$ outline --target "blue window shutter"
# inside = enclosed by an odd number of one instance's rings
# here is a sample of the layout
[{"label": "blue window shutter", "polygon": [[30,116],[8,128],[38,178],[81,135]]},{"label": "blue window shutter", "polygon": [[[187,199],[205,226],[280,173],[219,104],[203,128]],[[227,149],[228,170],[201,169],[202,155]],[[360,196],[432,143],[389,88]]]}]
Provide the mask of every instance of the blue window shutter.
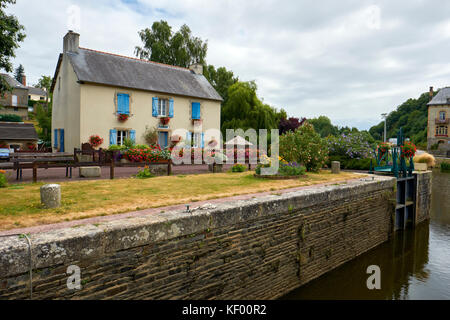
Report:
[{"label": "blue window shutter", "polygon": [[60,129],[60,150],[58,151],[63,152],[65,151],[64,142],[64,129]]},{"label": "blue window shutter", "polygon": [[114,145],[117,144],[117,133],[116,129],[111,129],[110,132],[110,145]]},{"label": "blue window shutter", "polygon": [[175,100],[171,99],[169,101],[169,117],[172,118],[173,118],[174,114],[174,101]]},{"label": "blue window shutter", "polygon": [[130,130],[130,138],[135,144],[136,140],[136,131],[134,130]]},{"label": "blue window shutter", "polygon": [[54,147],[57,148],[58,146],[58,129],[54,129]]},{"label": "blue window shutter", "polygon": [[152,102],[152,115],[153,117],[157,117],[158,115],[158,99],[157,97],[153,97]]},{"label": "blue window shutter", "polygon": [[199,120],[200,118],[200,103],[198,102],[193,102],[192,105],[192,119]]},{"label": "blue window shutter", "polygon": [[120,114],[129,114],[129,95],[127,94],[117,94],[118,110],[116,111]]},{"label": "blue window shutter", "polygon": [[201,140],[201,148],[204,148],[204,133],[202,133]]}]

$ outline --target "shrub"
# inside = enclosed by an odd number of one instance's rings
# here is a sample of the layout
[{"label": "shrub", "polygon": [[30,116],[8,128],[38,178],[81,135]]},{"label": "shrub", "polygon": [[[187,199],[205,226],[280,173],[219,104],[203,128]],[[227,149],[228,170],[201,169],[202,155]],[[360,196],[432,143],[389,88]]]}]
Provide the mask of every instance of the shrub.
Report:
[{"label": "shrub", "polygon": [[419,154],[421,155],[414,156],[413,161],[417,163],[426,163],[428,167],[434,167],[435,165],[435,160],[434,156],[428,153],[422,153],[424,154]]},{"label": "shrub", "polygon": [[293,132],[289,131],[282,135],[279,140],[279,150],[280,154],[286,161],[299,163],[305,166],[308,171],[317,171],[322,168],[326,161],[328,153],[328,150],[326,142],[319,134],[315,132],[313,126],[310,124],[306,123]]},{"label": "shrub", "polygon": [[372,166],[376,165],[375,159],[368,158],[360,159],[348,159],[347,157],[341,156],[330,156],[329,160],[327,163],[328,166],[331,167],[331,162],[334,161],[339,161],[342,169],[353,170],[369,170],[371,161],[372,161]]},{"label": "shrub", "polygon": [[245,165],[239,164],[235,164],[232,168],[232,172],[245,172],[247,169]]},{"label": "shrub", "polygon": [[17,115],[11,114],[3,114],[5,115],[0,115],[0,121],[9,122],[21,122],[23,121],[21,117]]},{"label": "shrub", "polygon": [[113,145],[109,146],[108,150],[111,151],[122,150],[126,150],[126,146],[122,145]]},{"label": "shrub", "polygon": [[401,157],[405,157],[409,158],[414,157],[415,154],[417,149],[415,145],[411,142],[410,141],[406,141],[402,147],[401,145]]},{"label": "shrub", "polygon": [[171,153],[169,149],[161,150],[160,146],[150,146],[147,148],[142,149],[134,148],[129,149],[125,152],[124,157],[130,161],[135,162],[158,162],[171,159]]},{"label": "shrub", "polygon": [[351,132],[345,135],[345,133],[339,136],[330,136],[326,138],[330,156],[343,156],[349,159],[354,159],[367,158],[370,154],[372,150],[370,145],[367,139],[367,136],[360,132]]},{"label": "shrub", "polygon": [[139,179],[144,179],[151,178],[155,176],[150,170],[148,167],[147,167],[142,170],[138,170],[140,171],[134,176]]},{"label": "shrub", "polygon": [[129,138],[125,138],[123,141],[123,145],[128,149],[135,148],[135,144],[134,140],[133,140]]},{"label": "shrub", "polygon": [[443,172],[450,173],[450,162],[442,162],[440,166],[441,166],[441,172]]},{"label": "shrub", "polygon": [[0,170],[0,188],[3,188],[8,186],[8,183],[6,177],[6,172],[4,170]]},{"label": "shrub", "polygon": [[294,162],[293,162],[285,164],[286,163],[280,163],[278,174],[284,176],[293,176],[304,175],[306,171],[306,168]]}]

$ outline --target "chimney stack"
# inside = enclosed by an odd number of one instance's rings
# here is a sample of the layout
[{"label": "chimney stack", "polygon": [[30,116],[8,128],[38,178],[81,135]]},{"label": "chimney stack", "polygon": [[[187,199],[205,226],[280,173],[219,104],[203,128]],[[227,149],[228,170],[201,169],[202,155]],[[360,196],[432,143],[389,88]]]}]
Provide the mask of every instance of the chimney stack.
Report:
[{"label": "chimney stack", "polygon": [[189,69],[193,71],[194,73],[199,75],[203,75],[203,65],[199,63],[195,63],[195,64],[189,66]]},{"label": "chimney stack", "polygon": [[430,86],[429,93],[429,100],[431,101],[433,97],[434,93],[433,88],[433,86]]},{"label": "chimney stack", "polygon": [[26,86],[26,77],[24,74],[22,77],[22,85],[25,86]]},{"label": "chimney stack", "polygon": [[63,53],[67,53],[69,52],[74,53],[78,53],[79,49],[79,40],[80,34],[76,33],[71,30],[69,30],[67,34],[64,36],[63,43]]}]

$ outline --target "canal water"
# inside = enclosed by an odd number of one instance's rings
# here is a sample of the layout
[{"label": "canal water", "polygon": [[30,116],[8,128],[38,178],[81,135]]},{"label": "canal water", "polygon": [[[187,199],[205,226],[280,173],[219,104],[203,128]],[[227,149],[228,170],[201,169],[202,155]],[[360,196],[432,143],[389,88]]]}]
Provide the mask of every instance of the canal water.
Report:
[{"label": "canal water", "polygon": [[[432,194],[431,217],[430,221],[422,223],[415,228],[398,234],[391,240],[292,292],[282,298],[286,300],[319,299],[450,299],[450,173],[442,173],[434,170],[432,184]],[[371,275],[366,273],[367,267],[371,265],[379,265],[381,272],[381,290],[369,290],[366,285],[367,278]]]}]

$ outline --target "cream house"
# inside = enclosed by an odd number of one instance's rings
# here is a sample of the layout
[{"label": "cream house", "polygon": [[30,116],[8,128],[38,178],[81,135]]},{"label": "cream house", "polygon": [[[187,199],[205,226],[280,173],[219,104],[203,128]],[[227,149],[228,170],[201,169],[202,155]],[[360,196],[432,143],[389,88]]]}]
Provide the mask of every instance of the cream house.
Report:
[{"label": "cream house", "polygon": [[202,65],[193,65],[189,69],[157,63],[79,47],[79,34],[70,31],[64,36],[63,51],[59,57],[51,89],[53,96],[52,123],[52,143],[54,150],[70,151],[88,141],[91,135],[97,135],[105,140],[100,147],[105,148],[116,144],[121,145],[126,137],[132,139],[138,144],[146,144],[144,136],[147,128],[157,128],[159,144],[163,147],[168,146],[172,138],[181,137],[185,142],[199,148],[212,140],[220,140],[220,107],[222,99],[202,74]]},{"label": "cream house", "polygon": [[[450,113],[450,87],[446,87],[439,90],[439,91],[431,100],[428,104],[428,119],[427,140],[428,150],[439,155],[447,155],[450,150],[449,125]],[[433,97],[433,89],[431,86],[430,91],[430,96]]]}]

